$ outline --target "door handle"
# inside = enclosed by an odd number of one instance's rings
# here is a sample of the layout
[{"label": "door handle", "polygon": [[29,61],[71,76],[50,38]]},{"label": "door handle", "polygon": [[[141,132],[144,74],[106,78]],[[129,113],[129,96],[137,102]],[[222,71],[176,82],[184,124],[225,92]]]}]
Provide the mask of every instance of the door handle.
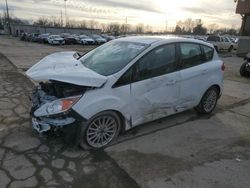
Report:
[{"label": "door handle", "polygon": [[174,85],[176,82],[176,80],[170,80],[166,82],[166,85]]}]

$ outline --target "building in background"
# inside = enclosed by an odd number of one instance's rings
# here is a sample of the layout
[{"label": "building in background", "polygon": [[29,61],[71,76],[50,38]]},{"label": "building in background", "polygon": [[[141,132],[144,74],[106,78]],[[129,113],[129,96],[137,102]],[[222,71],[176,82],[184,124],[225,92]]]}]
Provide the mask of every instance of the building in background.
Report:
[{"label": "building in background", "polygon": [[[91,29],[75,28],[57,27],[39,26],[31,25],[15,24],[11,24],[10,27],[11,27],[12,35],[15,36],[21,36],[22,33],[31,33],[42,34],[46,33],[57,34],[65,33],[78,34],[88,34],[86,35],[95,34],[101,34],[101,30],[99,29]],[[9,34],[9,30],[7,25],[4,25],[4,30],[5,34]]]},{"label": "building in background", "polygon": [[241,15],[242,17],[242,23],[239,40],[238,48],[237,53],[239,56],[244,55],[249,52],[250,52],[250,0],[238,0],[237,4],[236,13]]}]

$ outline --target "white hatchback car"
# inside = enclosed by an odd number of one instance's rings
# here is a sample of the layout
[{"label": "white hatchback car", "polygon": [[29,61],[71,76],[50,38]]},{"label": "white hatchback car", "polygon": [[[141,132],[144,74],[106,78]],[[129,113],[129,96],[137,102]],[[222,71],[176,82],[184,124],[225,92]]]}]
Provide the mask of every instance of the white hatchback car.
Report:
[{"label": "white hatchback car", "polygon": [[64,38],[63,38],[59,35],[50,35],[47,39],[49,44],[54,45],[60,45],[61,43],[61,45],[65,44],[65,42]]},{"label": "white hatchback car", "polygon": [[114,141],[122,130],[128,130],[138,125],[190,109],[195,107],[199,113],[211,113],[215,107],[223,89],[223,72],[225,68],[224,64],[219,58],[213,45],[195,39],[152,37],[128,37],[111,41],[97,48],[80,58],[76,52],[61,52],[47,56],[27,71],[26,74],[35,81],[42,81],[35,89],[31,98],[33,103],[31,111],[33,128],[40,132],[54,131],[70,125],[78,125],[79,130],[80,145],[84,148],[99,148],[104,147]]}]

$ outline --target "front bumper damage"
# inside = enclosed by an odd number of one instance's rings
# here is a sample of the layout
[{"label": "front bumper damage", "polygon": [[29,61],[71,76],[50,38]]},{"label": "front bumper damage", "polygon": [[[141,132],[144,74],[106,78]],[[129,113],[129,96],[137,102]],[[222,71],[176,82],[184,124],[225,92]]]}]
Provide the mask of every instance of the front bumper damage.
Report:
[{"label": "front bumper damage", "polygon": [[32,117],[32,125],[33,129],[37,131],[39,133],[43,133],[47,132],[51,130],[56,131],[63,128],[64,126],[71,125],[71,124],[76,123],[76,119],[72,118],[73,117],[59,118],[40,118]]},{"label": "front bumper damage", "polygon": [[32,119],[31,118],[32,127],[36,132],[41,133],[56,132],[60,130],[61,130],[67,126],[71,125],[75,125],[79,122],[84,120],[82,117],[72,110],[72,109],[66,112],[54,115],[50,115],[41,117],[36,116],[36,110],[37,110],[43,105],[58,99],[57,97],[50,94],[43,90],[43,89],[40,84],[39,86],[35,87],[30,98],[32,105],[30,112]]}]

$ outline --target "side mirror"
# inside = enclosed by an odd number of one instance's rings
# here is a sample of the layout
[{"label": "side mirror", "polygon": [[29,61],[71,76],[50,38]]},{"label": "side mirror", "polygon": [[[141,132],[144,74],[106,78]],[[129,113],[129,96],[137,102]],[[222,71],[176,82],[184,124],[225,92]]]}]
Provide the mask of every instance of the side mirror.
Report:
[{"label": "side mirror", "polygon": [[72,56],[76,59],[78,60],[83,56],[78,52],[77,52]]}]

